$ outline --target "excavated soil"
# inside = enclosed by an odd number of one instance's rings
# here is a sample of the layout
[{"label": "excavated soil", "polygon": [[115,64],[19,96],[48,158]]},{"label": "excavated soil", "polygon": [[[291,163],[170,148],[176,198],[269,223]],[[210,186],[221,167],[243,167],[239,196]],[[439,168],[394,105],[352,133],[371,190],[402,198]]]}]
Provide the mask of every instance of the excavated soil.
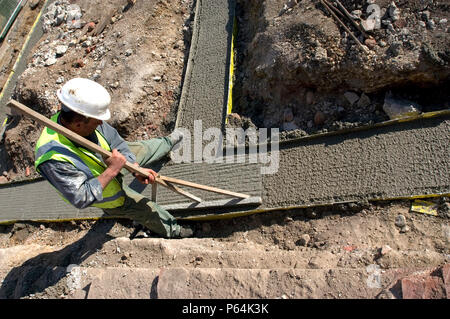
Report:
[{"label": "excavated soil", "polygon": [[[53,115],[59,106],[55,91],[66,81],[75,77],[87,77],[95,80],[107,88],[112,98],[111,110],[113,115],[110,124],[114,125],[125,139],[131,141],[166,135],[173,130],[184,69],[190,39],[191,3],[184,1],[175,3],[167,1],[137,1],[135,5],[130,7],[127,1],[114,0],[107,3],[106,8],[103,1],[57,1],[59,7],[65,8],[72,2],[78,4],[82,10],[82,29],[71,28],[64,21],[59,25],[50,27],[32,51],[27,68],[19,78],[13,96],[20,102],[47,116]],[[14,118],[5,133],[5,147],[9,158],[6,175],[9,181],[27,179],[38,176],[34,169],[34,147],[41,128],[27,119]],[[111,22],[107,23],[102,33],[94,37],[95,29],[90,30],[88,24],[94,22],[93,26],[97,26],[111,16]],[[65,53],[54,55],[59,46],[65,47]],[[55,59],[51,62],[51,53]]]},{"label": "excavated soil", "polygon": [[[106,220],[63,223],[18,223],[0,228],[0,252],[2,257],[0,265],[3,280],[0,289],[0,298],[80,298],[81,289],[71,289],[69,265],[82,267],[81,280],[93,272],[105,274],[112,269],[124,274],[134,269],[140,273],[158,277],[161,269],[183,269],[187,272],[221,269],[225,272],[243,273],[245,279],[245,271],[279,269],[296,271],[308,271],[311,277],[292,286],[281,289],[275,284],[264,292],[244,294],[240,297],[255,298],[383,298],[385,289],[399,280],[382,273],[397,269],[410,271],[436,267],[450,261],[450,243],[448,218],[442,205],[438,217],[411,212],[409,208],[410,202],[383,203],[363,207],[345,205],[327,208],[265,213],[227,220],[192,222],[196,230],[196,237],[189,239],[163,239],[150,237],[141,231],[137,235],[131,222]],[[230,285],[227,279],[219,277],[207,279],[193,294],[192,298],[206,298],[211,297],[228,298],[239,297],[234,290],[226,291],[209,286],[207,282],[214,279],[217,287],[225,287]],[[369,288],[366,282],[370,275],[369,266],[381,270],[380,286]],[[124,281],[122,290],[130,289],[130,296],[142,293],[130,276],[130,282]],[[328,284],[320,288],[323,272],[327,273]],[[158,296],[154,291],[147,290],[145,298]],[[400,215],[404,216],[404,226],[397,223]],[[356,270],[359,277],[357,284],[352,276]],[[146,282],[157,292],[159,285]],[[174,290],[172,297],[185,298]],[[332,273],[345,275],[336,279]],[[109,291],[109,286],[104,286],[102,291]]]},{"label": "excavated soil", "polygon": [[380,26],[363,34],[345,18],[340,18],[366,48],[367,52],[360,48],[349,34],[318,1],[237,1],[237,24],[239,32],[237,37],[236,80],[233,94],[234,110],[233,120],[247,127],[249,122],[258,127],[280,127],[283,131],[281,139],[341,130],[390,120],[383,107],[386,97],[400,100],[415,105],[420,112],[429,112],[449,108],[449,89],[450,61],[448,23],[450,8],[447,1],[395,1],[397,13],[394,19],[390,13],[393,1],[340,1],[350,13],[360,16],[357,22],[368,20],[371,15],[370,7],[375,3],[380,10]]}]

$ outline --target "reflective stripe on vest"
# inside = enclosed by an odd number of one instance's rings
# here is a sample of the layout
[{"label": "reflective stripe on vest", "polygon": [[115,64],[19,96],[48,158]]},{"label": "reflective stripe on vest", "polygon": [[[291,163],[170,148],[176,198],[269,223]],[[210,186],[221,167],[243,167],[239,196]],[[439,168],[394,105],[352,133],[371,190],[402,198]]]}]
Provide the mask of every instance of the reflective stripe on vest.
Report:
[{"label": "reflective stripe on vest", "polygon": [[[47,127],[46,126],[36,144],[35,155],[35,167],[38,172],[38,166],[48,160],[55,160],[70,163],[85,174],[89,179],[98,177],[106,169],[106,165],[99,160],[95,154],[81,147],[75,146],[70,140]],[[102,192],[103,200],[94,202],[92,206],[103,208],[113,208],[122,206],[125,200],[125,196],[120,183],[115,177]],[[99,131],[95,130],[100,146],[107,151],[111,150],[107,141]],[[60,112],[59,112],[50,118],[56,123]],[[68,202],[66,198],[64,198],[60,192],[58,192],[65,201]]]}]

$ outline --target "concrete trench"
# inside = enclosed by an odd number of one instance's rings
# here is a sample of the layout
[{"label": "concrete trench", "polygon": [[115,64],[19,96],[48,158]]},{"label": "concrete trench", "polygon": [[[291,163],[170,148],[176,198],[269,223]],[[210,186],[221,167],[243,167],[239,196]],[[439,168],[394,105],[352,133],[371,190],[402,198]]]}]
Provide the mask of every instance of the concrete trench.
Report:
[{"label": "concrete trench", "polygon": [[[167,166],[161,169],[160,174],[252,195],[252,202],[227,201],[225,196],[186,188],[204,199],[206,203],[196,207],[179,195],[159,187],[157,202],[178,217],[196,218],[219,217],[230,213],[236,215],[269,210],[332,204],[336,203],[401,198],[414,196],[425,197],[450,193],[449,156],[449,115],[435,117],[358,131],[280,143],[279,166],[275,174],[261,175],[261,163],[224,163],[220,164],[190,163]],[[235,3],[231,0],[209,2],[198,0],[192,41],[176,126],[193,131],[195,120],[202,120],[203,130],[214,127],[224,130],[226,113],[232,26]],[[57,221],[105,217],[100,209],[91,208],[83,210],[76,209],[61,200],[48,182],[39,180],[0,186],[1,217],[0,222],[4,223],[23,220]],[[143,189],[129,178],[127,181],[150,197],[151,187]]]}]

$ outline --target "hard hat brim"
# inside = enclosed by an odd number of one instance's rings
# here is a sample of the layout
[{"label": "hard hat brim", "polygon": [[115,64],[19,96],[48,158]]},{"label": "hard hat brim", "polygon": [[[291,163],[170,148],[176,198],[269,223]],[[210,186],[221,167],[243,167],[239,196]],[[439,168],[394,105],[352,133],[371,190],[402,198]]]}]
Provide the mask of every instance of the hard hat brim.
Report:
[{"label": "hard hat brim", "polygon": [[105,109],[107,110],[102,114],[97,115],[89,114],[77,108],[72,107],[71,104],[66,101],[65,101],[64,97],[61,93],[61,89],[57,90],[57,96],[60,101],[64,106],[73,111],[77,113],[87,117],[105,121],[109,120],[111,118],[111,114],[109,109]]}]

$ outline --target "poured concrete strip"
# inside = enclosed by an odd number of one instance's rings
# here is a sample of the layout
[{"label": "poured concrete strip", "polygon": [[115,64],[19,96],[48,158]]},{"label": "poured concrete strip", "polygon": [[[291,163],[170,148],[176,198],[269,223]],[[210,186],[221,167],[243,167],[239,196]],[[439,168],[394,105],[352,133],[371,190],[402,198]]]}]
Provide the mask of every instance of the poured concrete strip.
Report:
[{"label": "poured concrete strip", "polygon": [[450,115],[438,118],[424,119],[406,123],[400,123],[395,126],[383,127],[361,132],[324,137],[302,142],[284,144],[280,148],[280,165],[277,174],[263,176],[263,186],[265,190],[263,201],[265,207],[279,207],[327,204],[346,201],[363,201],[390,198],[408,197],[422,195],[450,193],[450,157],[448,152],[450,148]]},{"label": "poured concrete strip", "polygon": [[448,153],[450,146],[450,115],[444,115],[433,118],[423,118],[412,121],[399,123],[395,125],[375,127],[368,130],[322,136],[281,143],[279,151],[279,168],[275,174],[262,175],[263,183],[262,205],[255,209],[240,207],[234,210],[227,207],[218,207],[213,211],[195,212],[183,214],[183,218],[198,220],[206,220],[230,218],[271,211],[326,206],[337,204],[386,200],[398,200],[450,196],[450,157]]},{"label": "poured concrete strip", "polygon": [[0,186],[0,223],[4,223],[16,221],[31,220],[47,221],[58,220],[67,220],[99,217],[104,214],[100,209],[90,208],[82,210],[77,209],[63,201],[58,195],[56,191],[47,181],[39,180],[39,181],[19,183]]},{"label": "poured concrete strip", "polygon": [[176,127],[188,129],[193,133],[194,125],[194,120],[202,120],[203,129],[214,128],[224,129],[227,104],[229,71],[235,0],[210,1],[198,0],[197,4],[191,45],[178,113]]},{"label": "poured concrete strip", "polygon": [[[260,211],[309,206],[328,205],[343,202],[403,198],[450,193],[450,158],[448,154],[450,143],[449,131],[450,127],[450,116],[446,115],[438,118],[431,118],[363,131],[323,137],[290,143],[283,143],[280,147],[278,172],[273,175],[264,175],[260,181],[259,169],[254,169],[255,164],[250,163],[210,164],[179,164],[168,166],[161,170],[161,174],[239,192],[246,193],[254,197],[262,196],[262,204],[256,209]],[[77,210],[61,200],[47,181],[40,181],[0,186],[0,222],[23,220],[60,220],[90,218],[103,216],[102,210],[95,209]],[[189,208],[190,204],[184,197],[159,187],[157,201],[162,205],[178,205],[178,209]],[[214,207],[199,207],[195,212],[175,214],[184,217],[212,217],[230,212],[230,208],[222,206]],[[212,194],[194,192],[199,196],[215,205],[223,199]],[[252,208],[239,207],[233,209],[234,213],[245,214],[257,212]],[[142,194],[151,194],[150,186]]]}]

